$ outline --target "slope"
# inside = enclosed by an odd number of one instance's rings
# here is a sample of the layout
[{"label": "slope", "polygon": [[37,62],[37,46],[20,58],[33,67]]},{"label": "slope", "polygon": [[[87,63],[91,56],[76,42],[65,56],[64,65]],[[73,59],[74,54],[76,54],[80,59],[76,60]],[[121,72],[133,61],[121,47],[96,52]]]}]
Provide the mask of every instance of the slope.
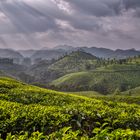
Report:
[{"label": "slope", "polygon": [[36,81],[44,84],[45,83],[51,82],[51,81],[56,79],[67,74],[72,72],[76,72],[86,70],[95,69],[95,67],[97,59],[95,56],[93,56],[90,54],[80,51],[76,51],[64,56],[57,60],[44,61],[40,61],[39,63],[33,65],[28,71],[30,74],[31,75],[35,77]]},{"label": "slope", "polygon": [[4,78],[0,78],[0,132],[2,139],[9,139],[28,140],[55,139],[63,139],[65,140],[72,139],[76,140],[81,139],[97,139],[95,140],[106,139],[107,136],[109,140],[110,139],[127,139],[134,140],[140,138],[140,125],[138,125],[140,122],[140,105],[129,105],[125,103],[119,103],[107,102],[100,100],[95,99],[91,99],[74,95],[67,95],[67,94],[45,89],[40,88],[28,85],[17,81],[13,79],[2,77]]},{"label": "slope", "polygon": [[80,71],[88,69],[92,68],[91,69],[95,68],[95,64],[96,64],[97,57],[94,56],[88,53],[81,51],[76,51],[74,52],[73,52],[65,56],[60,59],[55,63],[48,68],[51,70],[55,70],[65,73],[69,73],[73,72]]},{"label": "slope", "polygon": [[95,71],[89,71],[74,73],[69,74],[59,78],[53,81],[50,85],[52,85],[57,89],[71,91],[85,90],[84,91],[90,90],[94,90],[104,94],[112,93],[113,92],[117,89],[121,90],[119,91],[124,91],[128,89],[134,88],[138,86],[140,86],[140,66],[132,65],[109,65],[109,66],[101,68]]}]

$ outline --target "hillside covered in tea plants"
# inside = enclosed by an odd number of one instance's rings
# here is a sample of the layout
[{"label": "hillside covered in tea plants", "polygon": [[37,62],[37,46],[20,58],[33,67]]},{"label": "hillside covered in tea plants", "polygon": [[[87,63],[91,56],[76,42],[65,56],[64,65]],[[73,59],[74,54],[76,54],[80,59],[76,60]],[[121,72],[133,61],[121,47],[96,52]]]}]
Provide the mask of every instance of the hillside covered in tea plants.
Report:
[{"label": "hillside covered in tea plants", "polygon": [[32,86],[9,78],[1,77],[0,80],[0,135],[2,140],[66,140],[111,140],[115,139],[138,140],[140,139],[140,105],[134,103],[130,104],[119,102],[105,101],[107,100],[92,98],[84,97],[76,95],[64,93]]},{"label": "hillside covered in tea plants", "polygon": [[140,65],[127,64],[119,65],[115,64],[113,65],[109,65],[105,67],[101,67],[95,70],[91,71],[87,71],[72,73],[66,75],[55,80],[50,83],[50,85],[54,86],[56,89],[64,91],[96,91],[101,93],[104,94],[114,93],[116,89],[120,90],[121,92],[126,91],[130,89],[136,88],[136,87],[140,86]]}]

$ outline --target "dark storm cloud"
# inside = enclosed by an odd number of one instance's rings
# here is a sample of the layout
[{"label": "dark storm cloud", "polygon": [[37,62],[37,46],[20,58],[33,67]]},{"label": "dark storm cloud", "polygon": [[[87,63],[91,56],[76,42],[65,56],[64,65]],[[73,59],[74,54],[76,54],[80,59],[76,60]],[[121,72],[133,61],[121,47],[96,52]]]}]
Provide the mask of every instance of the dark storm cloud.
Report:
[{"label": "dark storm cloud", "polygon": [[[118,42],[120,48],[125,45],[128,48],[132,47],[139,48],[140,42],[140,0],[0,0],[0,35],[4,37],[0,37],[0,46],[5,44],[5,46],[9,44],[14,44],[14,47],[24,46],[25,43],[27,47],[35,47],[45,47],[45,45],[52,46],[65,43],[75,45],[87,45],[92,46],[92,45],[104,47],[116,48]],[[14,39],[16,36],[17,40]]]},{"label": "dark storm cloud", "polygon": [[120,2],[117,0],[113,1],[113,2],[109,0],[99,0],[101,1],[97,0],[72,0],[68,1],[68,0],[66,1],[75,9],[80,13],[88,14],[98,16],[104,16],[108,15],[111,16],[115,14],[116,9],[118,9],[120,5]]},{"label": "dark storm cloud", "polygon": [[22,1],[11,1],[13,2],[2,1],[0,4],[0,9],[9,19],[13,25],[17,28],[17,32],[19,32],[30,33],[35,31],[39,32],[43,32],[49,29],[55,29],[56,27],[56,25],[54,19],[48,15],[47,14],[45,15],[32,7]]},{"label": "dark storm cloud", "polygon": [[121,14],[122,10],[128,10],[132,8],[135,9],[139,7],[140,7],[140,0],[63,0],[69,3],[72,7],[81,13],[94,15],[98,17],[99,16],[112,16],[116,15]]},{"label": "dark storm cloud", "polygon": [[138,0],[124,0],[125,8],[127,9],[131,8],[135,8],[140,7],[140,1]]}]

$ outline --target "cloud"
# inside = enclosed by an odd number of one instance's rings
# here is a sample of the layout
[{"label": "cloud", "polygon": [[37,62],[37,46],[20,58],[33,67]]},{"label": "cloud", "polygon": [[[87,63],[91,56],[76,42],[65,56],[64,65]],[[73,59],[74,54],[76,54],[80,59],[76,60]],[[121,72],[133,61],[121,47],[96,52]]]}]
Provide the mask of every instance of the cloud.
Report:
[{"label": "cloud", "polygon": [[4,14],[9,19],[11,23],[16,29],[18,33],[20,32],[26,33],[30,33],[35,31],[38,32],[43,32],[49,29],[53,29],[56,28],[56,25],[53,18],[52,18],[48,15],[47,14],[45,15],[29,5],[24,2],[20,1],[15,1],[11,2],[5,1],[0,3],[2,4],[0,5],[1,9],[1,10]]},{"label": "cloud", "polygon": [[140,0],[76,0],[0,0],[0,47],[4,46],[6,47],[21,48],[33,48],[52,47],[56,45],[63,44],[68,44],[76,46],[82,46],[86,45],[91,46],[114,48],[123,48],[121,47],[130,48],[139,48],[140,42],[140,4]]},{"label": "cloud", "polygon": [[102,16],[112,16],[119,15],[121,14],[123,10],[135,9],[140,7],[140,1],[138,0],[112,0],[114,1],[110,0],[85,0],[87,1],[81,0],[62,0],[70,4],[72,8],[73,8],[80,13],[97,16],[97,17]]},{"label": "cloud", "polygon": [[7,45],[5,41],[1,36],[0,39],[0,45],[4,47],[7,47]]}]

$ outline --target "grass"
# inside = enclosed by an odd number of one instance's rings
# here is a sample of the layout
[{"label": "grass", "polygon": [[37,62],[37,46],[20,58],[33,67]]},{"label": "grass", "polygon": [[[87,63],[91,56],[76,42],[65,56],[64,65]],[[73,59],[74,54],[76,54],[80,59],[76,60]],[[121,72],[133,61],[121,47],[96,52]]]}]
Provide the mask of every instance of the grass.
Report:
[{"label": "grass", "polygon": [[24,83],[17,81],[13,79],[2,77],[4,78],[0,78],[0,133],[2,139],[11,140],[28,140],[40,140],[44,139],[49,140],[49,139],[68,140],[72,139],[75,140],[90,140],[101,140],[106,138],[110,140],[115,139],[123,139],[138,140],[140,137],[140,106],[135,104],[120,103],[109,101],[109,102],[102,99],[89,98],[76,95],[63,93],[28,85]]}]

